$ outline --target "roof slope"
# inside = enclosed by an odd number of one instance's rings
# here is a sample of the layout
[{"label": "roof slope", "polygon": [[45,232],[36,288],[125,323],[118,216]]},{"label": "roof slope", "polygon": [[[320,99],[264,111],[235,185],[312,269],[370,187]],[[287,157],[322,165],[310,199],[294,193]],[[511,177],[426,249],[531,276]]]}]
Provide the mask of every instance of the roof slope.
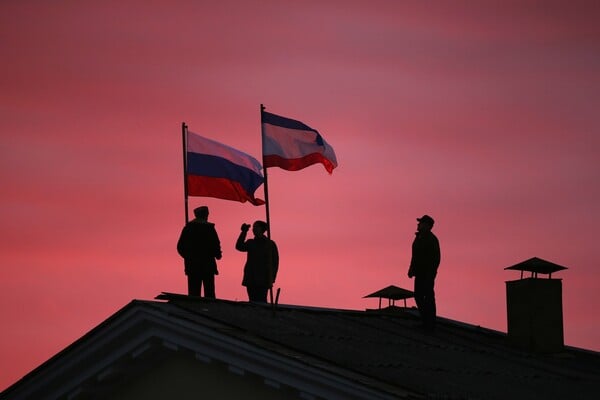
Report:
[{"label": "roof slope", "polygon": [[[393,308],[371,312],[325,309],[281,305],[274,309],[269,306],[220,300],[195,299],[179,295],[165,294],[158,297],[170,301],[134,301],[102,324],[5,391],[0,398],[59,398],[64,395],[77,400],[77,390],[91,394],[99,389],[91,384],[128,359],[127,367],[117,369],[133,375],[138,369],[132,367],[132,354],[141,354],[155,342],[162,351],[153,350],[151,354],[163,354],[165,347],[173,351],[184,349],[193,351],[198,359],[211,359],[260,376],[264,381],[291,388],[302,398],[348,398],[525,399],[600,398],[600,353],[566,347],[562,353],[549,355],[532,354],[509,347],[505,334],[440,318],[435,334],[426,333],[417,328],[414,310]],[[70,376],[68,384],[52,372],[60,367],[63,376]],[[101,358],[92,367],[88,361],[92,356]]]}]

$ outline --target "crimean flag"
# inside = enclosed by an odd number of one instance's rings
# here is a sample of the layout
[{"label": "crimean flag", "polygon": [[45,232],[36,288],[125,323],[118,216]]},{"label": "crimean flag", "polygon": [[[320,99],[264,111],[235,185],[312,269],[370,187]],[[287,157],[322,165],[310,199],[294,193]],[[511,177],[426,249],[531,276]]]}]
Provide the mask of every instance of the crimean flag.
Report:
[{"label": "crimean flag", "polygon": [[187,131],[186,136],[186,186],[188,196],[196,196],[211,197],[242,202],[248,201],[255,205],[263,205],[264,201],[254,197],[254,192],[263,182],[262,167],[259,161],[245,153],[226,145]]},{"label": "crimean flag", "polygon": [[261,116],[263,139],[263,167],[278,167],[291,171],[296,171],[320,162],[330,174],[337,165],[337,160],[333,149],[316,130],[299,121],[277,115],[263,111]]}]

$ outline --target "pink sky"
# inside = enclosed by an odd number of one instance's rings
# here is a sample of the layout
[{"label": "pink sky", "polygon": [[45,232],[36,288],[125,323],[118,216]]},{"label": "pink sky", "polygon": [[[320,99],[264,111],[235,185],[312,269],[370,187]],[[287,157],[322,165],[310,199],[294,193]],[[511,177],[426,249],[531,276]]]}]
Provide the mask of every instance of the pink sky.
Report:
[{"label": "pink sky", "polygon": [[[175,245],[184,221],[180,124],[185,120],[190,130],[260,157],[260,103],[271,112],[297,119],[319,130],[336,151],[339,166],[330,177],[319,164],[298,172],[269,169],[272,236],[281,248],[280,303],[356,309],[376,308],[378,301],[361,297],[390,284],[413,289],[406,275],[417,216],[427,213],[434,216],[443,254],[436,287],[439,315],[506,332],[505,281],[519,278],[517,273],[503,268],[535,256],[570,267],[554,276],[563,279],[564,340],[570,345],[600,351],[600,286],[596,270],[600,254],[595,228],[600,222],[600,8],[593,2],[490,2],[472,2],[326,1],[118,1],[112,2],[56,1],[52,2],[0,1],[0,221],[0,318],[0,390],[7,387],[133,299],[151,299],[162,291],[185,293],[187,284]],[[208,205],[221,238],[224,255],[216,282],[218,298],[246,301],[241,281],[244,256],[233,248],[241,223],[265,218],[265,208],[208,198],[191,198],[189,206]]]}]

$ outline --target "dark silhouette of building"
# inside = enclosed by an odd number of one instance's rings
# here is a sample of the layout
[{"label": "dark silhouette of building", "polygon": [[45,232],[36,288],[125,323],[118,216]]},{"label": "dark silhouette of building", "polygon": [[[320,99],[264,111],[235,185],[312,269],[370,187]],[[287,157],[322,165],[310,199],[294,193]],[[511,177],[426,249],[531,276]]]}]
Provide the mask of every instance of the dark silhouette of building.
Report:
[{"label": "dark silhouette of building", "polygon": [[532,352],[514,344],[505,333],[439,317],[435,334],[425,335],[414,327],[419,319],[417,309],[394,307],[365,311],[356,311],[285,305],[272,305],[209,299],[164,293],[157,297],[158,301],[133,301],[88,333],[1,393],[0,400],[45,399],[195,399],[199,398],[322,399],[484,399],[496,400],[517,399],[596,399],[600,393],[600,353],[566,346],[554,353]]}]

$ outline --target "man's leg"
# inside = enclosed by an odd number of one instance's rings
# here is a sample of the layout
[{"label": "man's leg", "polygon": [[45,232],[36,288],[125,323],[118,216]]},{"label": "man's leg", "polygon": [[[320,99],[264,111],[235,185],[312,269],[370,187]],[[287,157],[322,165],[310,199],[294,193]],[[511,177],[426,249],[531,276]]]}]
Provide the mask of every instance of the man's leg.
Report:
[{"label": "man's leg", "polygon": [[425,320],[425,301],[423,293],[424,293],[422,279],[418,277],[414,277],[414,295],[415,301],[423,324]]},{"label": "man's leg", "polygon": [[247,289],[248,299],[251,302],[255,301],[255,291],[253,286],[247,286],[246,289]]},{"label": "man's leg", "polygon": [[266,287],[259,287],[258,286],[256,296],[257,294],[257,301],[264,302],[262,303],[267,303],[267,298],[268,288]]},{"label": "man's leg", "polygon": [[201,292],[201,284],[202,282],[200,277],[196,275],[191,274],[187,276],[188,280],[188,295],[191,296],[200,296]]},{"label": "man's leg", "polygon": [[422,281],[423,287],[423,295],[424,303],[423,307],[425,312],[424,313],[424,323],[426,327],[431,329],[435,328],[436,318],[436,309],[434,287],[434,278],[428,277]]},{"label": "man's leg", "polygon": [[427,328],[434,328],[435,326],[436,310],[434,288],[434,279],[427,277],[419,276],[421,277],[415,277],[414,294],[423,325]]},{"label": "man's leg", "polygon": [[257,302],[266,303],[267,294],[268,288],[257,286],[248,286],[247,289],[248,294],[249,298],[249,301],[253,302]]},{"label": "man's leg", "polygon": [[214,274],[210,273],[204,275],[203,277],[204,295],[205,298],[216,298],[215,293],[215,283]]}]

